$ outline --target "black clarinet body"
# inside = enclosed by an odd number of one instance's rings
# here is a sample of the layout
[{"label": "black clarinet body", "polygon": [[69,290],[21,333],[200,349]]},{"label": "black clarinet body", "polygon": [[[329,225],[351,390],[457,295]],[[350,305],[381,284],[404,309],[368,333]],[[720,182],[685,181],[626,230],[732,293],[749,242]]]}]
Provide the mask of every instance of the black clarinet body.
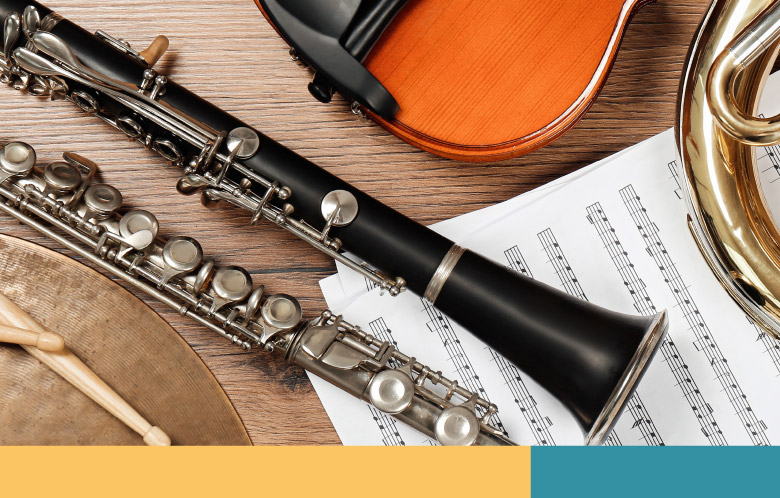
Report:
[{"label": "black clarinet body", "polygon": [[[57,38],[33,35],[30,25],[16,41],[5,64],[40,79],[84,108],[84,100],[94,99],[96,114],[118,118],[141,128],[139,142],[174,144],[180,157],[167,158],[190,173],[203,168],[191,158],[222,158],[220,166],[207,180],[216,177],[230,185],[233,193],[220,193],[210,184],[210,200],[229,200],[245,207],[249,196],[268,220],[305,220],[305,227],[293,226],[297,231],[313,230],[332,253],[345,249],[380,270],[382,275],[399,276],[403,279],[388,279],[387,289],[398,291],[404,286],[435,304],[441,310],[540,383],[573,412],[592,443],[599,443],[608,433],[645,370],[667,328],[666,312],[650,317],[637,317],[610,311],[568,295],[545,284],[523,276],[465,249],[365,194],[174,82],[153,80],[165,89],[151,89],[151,99],[222,137],[203,146],[157,120],[146,110],[127,106],[125,97],[117,98],[90,83],[95,78],[69,78],[75,67],[65,59],[53,57],[59,39],[85,68],[112,80],[150,90],[150,66],[138,57],[102,36],[96,36],[34,2],[18,0],[0,0],[0,20],[16,12],[21,18],[30,5],[36,7],[40,20],[39,33],[43,31]],[[240,153],[246,140],[230,148],[230,131],[242,129],[258,146],[251,155]],[[325,204],[339,191],[347,200],[326,211]],[[190,180],[181,191],[195,192],[199,184]],[[54,62],[55,70],[42,68],[40,57]],[[256,180],[255,175],[272,181],[270,187]],[[56,72],[56,67],[66,67],[65,76]],[[229,195],[243,196],[238,201]]]}]

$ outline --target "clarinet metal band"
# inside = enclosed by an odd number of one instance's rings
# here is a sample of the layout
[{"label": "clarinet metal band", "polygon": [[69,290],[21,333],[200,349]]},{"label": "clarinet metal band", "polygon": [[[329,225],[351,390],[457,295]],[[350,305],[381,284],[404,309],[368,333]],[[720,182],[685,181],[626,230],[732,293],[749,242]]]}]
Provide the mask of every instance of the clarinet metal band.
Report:
[{"label": "clarinet metal band", "polygon": [[462,445],[513,445],[501,431],[489,424],[497,407],[433,369],[327,311],[312,320],[304,320],[299,302],[286,294],[265,295],[263,285],[253,289],[250,275],[242,267],[219,267],[211,260],[205,259],[200,245],[195,239],[179,236],[164,240],[158,236],[159,224],[153,214],[136,208],[118,215],[122,205],[122,194],[110,185],[92,183],[97,171],[95,164],[75,154],[65,153],[62,161],[55,161],[36,172],[36,152],[26,143],[11,142],[0,149],[0,210],[41,232],[89,261],[245,349],[257,347],[283,355],[286,360],[304,368],[443,444]]},{"label": "clarinet metal band", "polygon": [[458,246],[456,243],[446,254],[430,281],[427,287],[423,297],[428,300],[431,304],[435,303],[444,285],[451,274],[455,266],[465,252],[465,248]]}]

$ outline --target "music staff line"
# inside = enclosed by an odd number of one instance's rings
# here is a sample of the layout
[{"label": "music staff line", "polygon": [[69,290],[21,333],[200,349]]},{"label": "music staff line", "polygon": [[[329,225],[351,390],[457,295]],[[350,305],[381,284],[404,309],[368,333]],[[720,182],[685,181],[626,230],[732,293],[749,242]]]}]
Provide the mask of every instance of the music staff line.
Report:
[{"label": "music staff line", "polygon": [[[550,227],[536,234],[548,259],[566,292],[582,299],[587,300],[583,289],[556,238]],[[639,439],[649,445],[662,445],[663,441],[655,425],[637,392],[636,391],[628,402],[629,412],[633,419],[632,428],[639,429],[641,435]],[[614,445],[609,443],[609,438],[614,438],[613,443],[622,444],[614,429],[608,439],[606,445]]]},{"label": "music staff line", "polygon": [[[634,307],[639,314],[647,316],[656,314],[658,310],[650,297],[645,284],[637,273],[636,269],[601,204],[597,202],[586,208],[587,218],[595,229],[633,301]],[[681,353],[671,338],[667,337],[660,346],[660,351],[675,380],[675,385],[679,387],[699,426],[702,433],[711,445],[724,446],[728,444],[709,404],[702,394]]]},{"label": "music staff line", "polygon": [[633,186],[629,185],[619,190],[623,203],[645,243],[646,251],[657,267],[674,298],[685,319],[694,335],[694,347],[704,353],[722,389],[753,444],[758,445],[770,445],[766,432],[766,424],[757,417],[726,359],[694,301],[687,286],[659,235],[659,229],[649,216]]},{"label": "music staff line", "polygon": [[[530,393],[518,369],[494,351],[488,348],[507,386],[510,390],[516,403],[533,433],[538,445],[545,446],[556,445],[548,428],[554,424],[550,418],[542,415],[536,401]],[[510,269],[522,275],[533,278],[531,271],[517,246],[514,246],[504,252]]]}]

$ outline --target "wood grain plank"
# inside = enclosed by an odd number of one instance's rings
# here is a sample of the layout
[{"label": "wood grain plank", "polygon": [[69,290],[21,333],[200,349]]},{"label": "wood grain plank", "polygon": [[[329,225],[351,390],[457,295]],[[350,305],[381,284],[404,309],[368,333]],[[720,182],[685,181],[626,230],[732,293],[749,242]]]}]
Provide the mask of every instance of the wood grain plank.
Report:
[{"label": "wood grain plank", "polygon": [[[46,4],[89,30],[102,29],[143,49],[158,33],[168,35],[172,46],[157,67],[191,90],[241,118],[292,149],[414,219],[428,224],[506,200],[650,137],[673,126],[678,81],[690,40],[708,3],[703,0],[660,0],[641,9],[629,27],[607,85],[586,117],[562,139],[530,155],[497,164],[469,164],[442,159],[412,148],[372,123],[353,116],[346,102],[337,97],[331,105],[316,104],[307,92],[308,73],[288,59],[287,49],[250,0],[230,0],[209,2],[132,0],[113,2],[52,0]],[[248,227],[248,216],[230,208],[206,209],[196,199],[175,194],[176,172],[152,154],[123,139],[106,126],[76,112],[69,103],[40,100],[3,87],[0,91],[0,140],[24,140],[35,146],[44,161],[56,160],[65,149],[90,157],[101,166],[102,180],[120,188],[128,204],[157,213],[163,234],[193,235],[219,263],[242,265],[252,273],[255,283],[300,297],[310,315],[325,307],[317,282],[335,270],[332,262],[289,235],[270,226]],[[193,347],[213,371],[235,405],[256,444],[337,444],[338,438],[304,373],[261,354],[246,354],[155,302],[148,301]],[[2,216],[0,232],[23,237],[57,248],[27,229]]]}]

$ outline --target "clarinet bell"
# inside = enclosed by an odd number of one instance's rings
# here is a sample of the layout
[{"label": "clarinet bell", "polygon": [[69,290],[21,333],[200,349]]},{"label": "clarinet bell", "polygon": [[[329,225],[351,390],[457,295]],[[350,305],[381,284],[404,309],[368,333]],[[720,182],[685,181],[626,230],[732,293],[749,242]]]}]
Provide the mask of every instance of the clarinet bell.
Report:
[{"label": "clarinet bell", "polygon": [[[441,291],[436,304],[442,309],[446,308],[449,316],[468,330],[479,331],[481,339],[529,375],[565,405],[574,415],[586,435],[586,444],[600,444],[606,438],[640,380],[668,328],[667,311],[651,316],[633,316],[615,312],[572,296],[531,278],[520,276],[467,250]],[[491,309],[491,314],[474,314],[473,309]]]}]

